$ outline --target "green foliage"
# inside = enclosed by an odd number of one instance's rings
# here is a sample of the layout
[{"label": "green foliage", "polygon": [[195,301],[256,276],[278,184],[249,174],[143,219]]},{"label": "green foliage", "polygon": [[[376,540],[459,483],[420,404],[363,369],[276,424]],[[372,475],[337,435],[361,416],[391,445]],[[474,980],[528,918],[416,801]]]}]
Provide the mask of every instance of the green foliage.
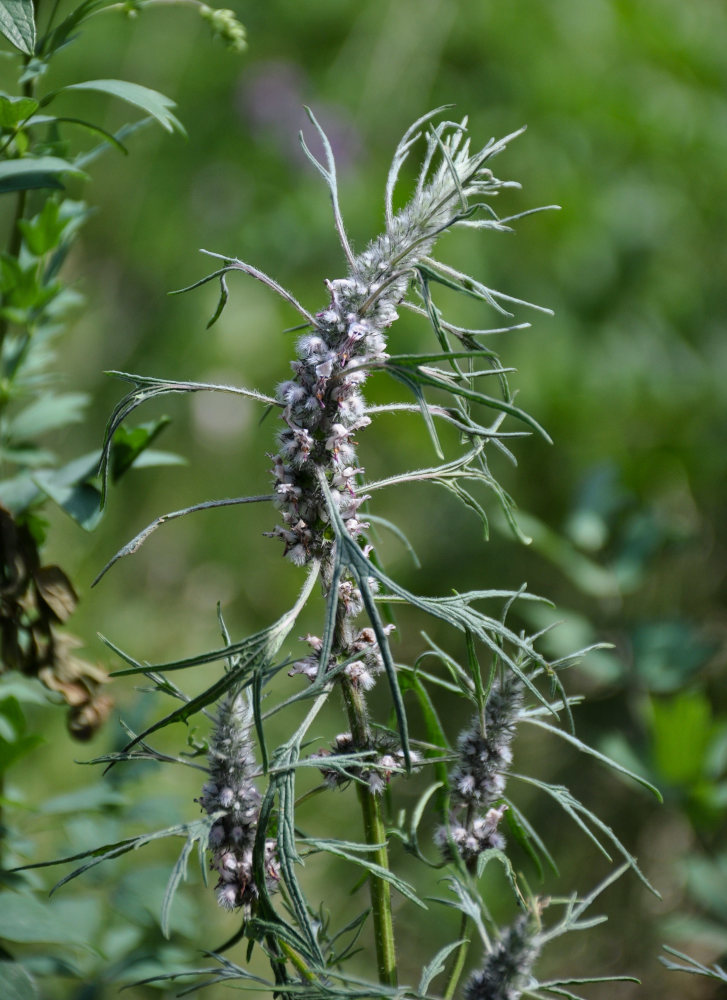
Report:
[{"label": "green foliage", "polygon": [[[314,333],[301,337],[294,381],[281,384],[274,398],[246,388],[122,375],[133,387],[115,408],[107,424],[103,455],[104,478],[113,467],[112,446],[125,420],[138,406],[160,394],[224,390],[282,409],[285,424],[274,465],[284,528],[277,528],[292,562],[309,566],[306,581],[293,607],[273,624],[235,643],[220,620],[225,645],[196,656],[150,666],[107,642],[130,665],[116,675],[143,674],[156,691],[180,703],[102,760],[112,766],[142,759],[182,763],[147,742],[176,723],[188,723],[216,703],[216,722],[208,742],[208,778],[199,801],[209,818],[109,843],[36,867],[83,860],[58,886],[104,862],[171,835],[187,838],[163,895],[162,930],[168,933],[170,908],[194,848],[210,849],[220,905],[241,910],[242,925],[227,947],[247,938],[249,958],[256,943],[265,951],[273,976],[271,992],[353,997],[357,980],[343,970],[334,974],[321,921],[301,882],[297,867],[324,853],[368,875],[379,986],[368,984],[366,995],[382,995],[399,980],[391,914],[391,889],[425,910],[429,907],[415,887],[391,868],[380,794],[393,778],[433,765],[435,777],[410,814],[404,809],[390,830],[428,867],[418,829],[432,803],[442,825],[436,837],[456,900],[432,900],[460,911],[484,943],[487,970],[507,969],[498,956],[511,932],[498,932],[480,885],[490,861],[497,860],[530,929],[500,992],[577,997],[567,986],[630,977],[586,977],[537,981],[531,968],[543,944],[560,935],[597,925],[602,918],[581,918],[596,896],[629,868],[658,895],[614,830],[565,786],[509,769],[509,750],[497,750],[497,740],[509,741],[518,722],[531,722],[657,794],[653,784],[558,726],[572,725],[573,698],[567,695],[559,674],[590,649],[549,659],[537,648],[541,635],[513,630],[508,619],[533,597],[521,590],[472,590],[434,598],[404,588],[372,557],[368,529],[347,506],[358,490],[431,481],[444,485],[488,522],[481,502],[460,485],[465,480],[490,489],[514,524],[514,504],[490,472],[484,449],[510,454],[499,428],[507,415],[540,430],[538,423],[514,403],[505,368],[466,331],[463,350],[452,350],[447,334],[463,330],[445,322],[431,300],[427,279],[443,276],[444,284],[501,310],[500,299],[522,305],[432,258],[435,237],[469,219],[468,197],[483,200],[504,185],[482,166],[504,141],[471,155],[462,124],[428,125],[424,162],[411,204],[394,216],[391,201],[396,175],[418,134],[410,128],[398,148],[387,188],[387,233],[354,258],[340,213],[335,165],[327,137],[309,111],[324,145],[325,166],[304,146],[330,188],[336,229],[350,267],[350,278],[328,283],[332,303],[314,317],[271,277],[236,258],[221,257],[225,266],[191,288],[238,270],[257,279],[302,313]],[[626,862],[586,897],[569,896],[562,919],[545,929],[540,918],[549,901],[533,898],[506,853],[496,824],[509,809],[515,838],[543,871],[538,855],[553,863],[547,847],[517,804],[503,794],[506,775],[551,797],[610,863],[614,849]],[[436,433],[431,441],[443,464],[366,484],[346,438],[387,408],[367,407],[355,386],[378,368],[413,390],[424,423],[431,432],[435,415],[445,415],[459,433],[446,444],[457,456],[449,460]],[[315,792],[354,782],[361,807],[366,840],[304,834],[296,809],[298,773],[312,767],[322,770],[326,782]],[[465,640],[464,663],[431,641],[412,669],[395,662],[383,617],[401,605],[446,625]],[[292,672],[307,675],[310,686],[265,705],[288,658],[275,662],[320,579],[325,600],[320,637],[306,637],[314,655],[294,662]],[[384,336],[411,289],[421,289],[428,317],[441,352],[389,354]],[[336,736],[333,752],[303,753],[314,723],[337,688],[343,696],[351,732]],[[434,706],[437,688],[457,692],[473,705],[480,735],[451,738]],[[463,932],[421,970],[421,991],[450,964],[445,996],[450,998],[462,973],[468,943]],[[501,763],[462,815],[457,806],[480,778],[463,779],[468,741],[480,739],[480,769],[492,753]],[[273,499],[259,496],[199,504],[159,517],[116,554],[106,568],[138,549],[160,524],[200,509]],[[377,672],[385,674],[395,729],[377,723],[374,737],[365,698]],[[171,680],[171,673],[222,660],[224,673],[196,695],[188,695]],[[308,701],[307,714],[273,752],[269,749],[268,720]],[[223,957],[220,970],[196,970],[201,983],[262,979]],[[254,728],[267,786],[262,798],[251,784],[250,728]],[[426,741],[414,740],[404,695],[413,690],[424,713]],[[435,657],[445,669],[444,678],[419,669],[425,657]],[[480,392],[480,381],[495,375],[500,397]],[[364,611],[368,623],[356,641],[354,619]],[[496,410],[494,424],[485,425],[477,407]],[[481,601],[501,604],[498,615],[479,610]],[[365,656],[374,657],[371,678],[364,684]],[[446,402],[433,407],[428,396],[434,389]],[[280,886],[284,905],[276,906],[271,892]],[[229,299],[225,284],[215,320]],[[491,208],[492,229],[504,228]],[[342,406],[349,399],[355,419]]]},{"label": "green foliage", "polygon": [[[663,789],[665,808],[548,733],[538,776],[569,786],[614,828],[667,901],[664,907],[615,885],[607,900],[612,920],[588,933],[591,967],[639,972],[648,994],[710,996],[718,982],[654,968],[653,955],[663,939],[709,964],[724,953],[725,927],[703,891],[711,877],[686,878],[680,859],[717,863],[725,822],[724,763],[719,731],[725,717],[722,588],[725,541],[723,420],[723,139],[715,123],[724,112],[725,18],[720,5],[557,3],[549,6],[395,3],[296,5],[275,1],[244,8],[252,49],[243,74],[234,58],[202,44],[200,17],[179,16],[172,41],[162,18],[97,17],[87,41],[64,49],[64,74],[47,69],[47,85],[124,74],[177,96],[193,142],[183,148],[165,136],[137,132],[129,158],[107,155],[95,177],[91,200],[101,208],[74,249],[73,274],[81,274],[95,311],[71,333],[57,367],[77,371],[70,389],[103,366],[218,384],[244,379],[253,387],[286,377],[291,337],[276,332],[294,322],[255,288],[234,294],[210,336],[194,337],[216,305],[206,294],[161,306],[157,292],[193,280],[188,248],[203,244],[250,255],[285,279],[301,302],[314,306],[321,276],[336,269],[323,202],[287,138],[296,107],[307,102],[319,112],[339,159],[339,188],[354,249],[377,224],[382,165],[403,125],[428,105],[449,103],[476,111],[472,129],[498,132],[527,121],[531,132],[508,153],[512,173],[528,181],[527,193],[507,192],[512,212],[534,201],[556,199],[565,211],[544,216],[518,237],[487,243],[447,237],[451,262],[496,286],[554,306],[557,319],[506,335],[517,395],[553,437],[557,447],[513,440],[520,467],[492,468],[509,496],[518,498],[517,526],[534,541],[528,550],[504,544],[512,529],[476,482],[468,485],[489,518],[490,547],[480,551],[466,511],[458,513],[446,488],[380,490],[368,506],[402,526],[423,567],[415,573],[397,539],[383,527],[376,543],[387,572],[414,593],[435,594],[470,589],[496,564],[501,587],[516,590],[523,579],[559,607],[521,600],[510,625],[544,633],[539,648],[555,659],[608,638],[617,649],[593,651],[565,678],[569,692],[585,684],[590,701],[573,709],[577,735]],[[152,538],[78,608],[76,631],[91,638],[99,626],[142,662],[190,657],[211,644],[202,610],[221,598],[235,639],[274,621],[295,583],[255,536],[268,525],[259,505],[180,519]],[[208,510],[199,500],[250,492],[249,479],[266,474],[261,437],[241,431],[249,417],[245,399],[217,394],[195,396],[192,408],[166,432],[193,462],[141,487],[130,476],[94,539],[57,526],[50,503],[48,532],[67,570],[79,565],[79,586],[163,510]],[[652,704],[669,706],[686,687],[689,698],[710,700],[710,740],[699,775],[692,753],[693,780],[672,785],[656,770]],[[361,439],[365,462],[376,479],[433,465],[431,447],[405,403]],[[592,862],[556,809],[523,789],[520,816],[545,839],[569,886]],[[33,790],[43,773],[55,792],[70,780],[62,755],[40,748],[8,774]],[[92,451],[108,409],[108,388],[98,389],[88,422],[69,426],[72,441],[47,443],[59,456]],[[428,657],[430,702],[447,722],[458,704],[441,667]],[[411,664],[424,648],[411,639],[409,611],[398,603],[394,658]],[[103,95],[68,93],[46,112],[84,115]],[[118,681],[124,717],[140,733],[151,719]],[[434,620],[426,628],[433,642],[466,671],[461,650]],[[436,918],[421,929],[425,963],[442,947]],[[312,858],[304,873],[306,885],[333,891],[341,880],[317,872]],[[78,124],[60,123],[68,142],[100,141]],[[460,303],[463,328],[479,325],[478,302]],[[430,406],[443,449],[454,425],[436,411]],[[400,352],[424,350],[403,320]],[[432,857],[427,809],[417,831],[425,856]],[[504,815],[514,855],[518,825],[513,807]],[[585,957],[565,939],[568,959],[585,975]],[[403,695],[414,720],[423,703],[412,687]],[[116,992],[85,966],[86,979],[99,993]],[[385,385],[372,382],[372,401],[386,407]],[[445,307],[453,290],[433,284],[436,301]],[[342,798],[334,820],[342,823],[354,801]],[[413,732],[437,747],[442,741],[415,723]],[[487,890],[498,915],[505,905],[495,885]],[[125,982],[160,972],[142,964]],[[93,116],[113,135],[118,118]],[[166,972],[186,966],[179,947]],[[249,551],[237,544],[250,517]],[[189,693],[196,695],[205,681],[190,674]],[[532,883],[538,870],[516,855]],[[16,195],[2,198],[9,223]],[[150,947],[163,954],[147,917]],[[63,841],[44,858],[72,852]],[[66,174],[68,191],[78,198],[78,182]],[[691,911],[691,924],[673,916],[679,908]],[[533,753],[528,735],[515,753]],[[28,476],[17,489],[36,490]],[[187,979],[162,987],[180,991]]]},{"label": "green foliage", "polygon": [[[19,698],[5,672],[16,669],[39,679],[69,705],[69,725],[74,736],[87,740],[104,722],[112,703],[100,687],[107,679],[102,667],[86,663],[71,652],[80,642],[60,628],[74,609],[78,598],[68,577],[58,566],[41,565],[48,525],[43,514],[50,500],[87,531],[96,527],[102,514],[98,450],[64,462],[46,442],[61,440],[58,432],[86,421],[87,394],[57,390],[58,362],[53,346],[82,300],[65,277],[63,264],[90,210],[77,197],[79,183],[89,179],[87,168],[108,148],[126,152],[121,141],[139,125],[155,121],[168,132],[184,132],[173,112],[174,102],[155,90],[125,80],[85,79],[53,89],[43,87],[59,52],[75,41],[88,18],[116,6],[112,3],[84,0],[54,26],[59,4],[42,13],[37,36],[33,0],[1,0],[0,32],[22,55],[6,61],[17,64],[17,93],[0,93],[0,199],[13,206],[5,250],[0,256],[0,481],[2,609],[2,680],[0,684],[0,780],[15,765],[45,741],[27,720],[24,702],[34,702],[25,689]],[[13,879],[3,871],[1,939],[5,940],[1,995],[7,999],[39,996],[34,974],[63,969],[80,978],[84,973],[60,955],[70,947],[88,952],[100,926],[100,900],[77,897],[49,903],[34,893],[34,881]],[[110,476],[115,483],[134,465],[170,464],[176,457],[149,447],[169,421],[164,417],[136,428],[122,428],[108,446]],[[73,115],[76,104],[81,110],[86,92],[100,93],[131,105],[146,118],[113,134],[101,125]],[[48,815],[71,808],[109,809],[119,798],[106,790],[99,796],[90,789],[84,793],[39,804],[39,813]],[[25,849],[13,823],[26,803],[15,794],[2,797],[2,861],[7,863],[7,853]],[[32,946],[35,954],[27,967],[11,960],[17,945]],[[85,133],[101,139],[101,145],[88,152],[77,139]],[[154,968],[164,968],[161,955]]]}]

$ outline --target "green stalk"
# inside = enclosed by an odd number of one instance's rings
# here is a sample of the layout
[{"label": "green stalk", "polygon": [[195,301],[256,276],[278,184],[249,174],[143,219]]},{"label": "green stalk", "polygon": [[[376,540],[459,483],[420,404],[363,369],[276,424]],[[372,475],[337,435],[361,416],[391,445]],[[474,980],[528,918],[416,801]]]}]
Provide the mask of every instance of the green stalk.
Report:
[{"label": "green stalk", "polygon": [[455,953],[454,961],[447,982],[446,988],[443,996],[443,1000],[452,1000],[455,991],[462,973],[465,964],[470,942],[466,936],[469,919],[467,915],[463,913],[461,920],[459,934],[461,942]]},{"label": "green stalk", "polygon": [[[398,980],[395,944],[391,906],[391,893],[389,881],[371,874],[369,880],[379,983],[396,987]],[[372,793],[366,785],[358,784],[357,789],[363,819],[365,843],[376,848],[371,853],[372,860],[384,869],[389,870],[388,850],[386,844],[386,830],[381,805],[381,799]],[[342,688],[353,739],[357,747],[365,747],[369,741],[369,731],[363,694],[345,676],[342,680]]]}]

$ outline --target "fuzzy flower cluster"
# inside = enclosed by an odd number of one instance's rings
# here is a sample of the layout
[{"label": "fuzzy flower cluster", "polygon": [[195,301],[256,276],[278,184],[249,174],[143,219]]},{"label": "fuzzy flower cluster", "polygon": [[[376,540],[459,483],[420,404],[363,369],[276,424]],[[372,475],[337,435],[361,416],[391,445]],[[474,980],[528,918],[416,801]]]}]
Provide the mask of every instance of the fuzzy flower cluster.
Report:
[{"label": "fuzzy flower cluster", "polygon": [[507,770],[512,760],[511,744],[514,734],[517,714],[522,702],[522,684],[515,675],[508,673],[493,684],[486,704],[484,730],[479,715],[474,718],[470,726],[460,734],[457,746],[458,759],[451,773],[452,792],[451,797],[453,809],[449,827],[440,827],[435,834],[435,840],[445,855],[451,855],[453,845],[465,863],[472,864],[481,853],[490,848],[503,849],[505,841],[498,828],[506,807],[495,805],[504,793]]},{"label": "fuzzy flower cluster", "polygon": [[472,975],[466,985],[464,993],[464,1000],[519,1000],[531,980],[531,971],[540,951],[540,946],[532,924],[532,918],[526,914],[521,914],[506,930],[487,958],[482,969]]},{"label": "fuzzy flower cluster", "polygon": [[[383,657],[374,630],[369,626],[357,630],[353,627],[347,627],[339,638],[336,654],[325,667],[327,671],[333,669],[337,661],[343,662],[342,672],[354,686],[363,691],[369,691],[374,685],[378,676],[384,669]],[[290,676],[302,674],[312,682],[316,677],[320,668],[320,656],[323,643],[320,637],[309,634],[303,638],[311,650],[310,654],[295,663],[289,672]],[[339,606],[346,621],[350,622],[362,612],[363,604],[360,591],[351,580],[344,580],[339,585]],[[387,625],[382,629],[387,636],[392,632],[395,626]],[[375,591],[378,581],[369,580],[369,586]]]},{"label": "fuzzy flower cluster", "polygon": [[[298,340],[296,361],[291,362],[293,377],[278,386],[277,395],[286,427],[280,434],[272,471],[281,522],[269,535],[283,539],[285,555],[298,566],[326,555],[332,545],[327,504],[320,485],[319,474],[324,472],[335,504],[348,532],[355,538],[368,526],[359,520],[359,509],[368,497],[357,492],[356,481],[363,471],[357,463],[355,434],[370,423],[361,389],[371,368],[386,363],[386,333],[398,316],[397,310],[415,275],[414,267],[428,256],[440,233],[461,221],[462,202],[468,197],[482,198],[503,186],[483,164],[500,147],[490,146],[471,156],[463,125],[443,141],[438,133],[427,136],[428,150],[414,197],[400,213],[393,215],[388,192],[386,231],[355,258],[346,243],[350,264],[348,277],[325,282],[330,297],[327,306],[315,315],[312,328]],[[407,134],[394,159],[393,180],[417,135]],[[435,167],[433,161],[438,151],[442,153]]]},{"label": "fuzzy flower cluster", "polygon": [[[328,786],[332,788],[340,788],[346,786],[353,778],[366,782],[372,794],[381,794],[389,783],[393,774],[404,770],[404,756],[400,747],[390,746],[385,738],[380,738],[371,749],[371,753],[363,763],[359,760],[353,761],[344,768],[321,767],[321,772]],[[324,758],[333,755],[337,757],[356,754],[358,749],[350,732],[346,732],[337,735],[331,749],[321,751],[316,755]],[[418,758],[418,754],[412,750],[411,757],[414,763]]]},{"label": "fuzzy flower cluster", "polygon": [[[233,693],[224,698],[218,707],[214,730],[210,738],[208,757],[208,778],[198,802],[208,815],[215,817],[209,833],[208,847],[212,854],[211,866],[218,874],[216,889],[218,903],[225,909],[232,910],[242,908],[248,913],[260,894],[253,873],[253,850],[257,829],[261,797],[253,782],[256,766],[252,741],[250,737],[251,711],[244,693]],[[265,847],[265,867],[268,890],[272,891],[279,877],[275,840],[267,840]]]},{"label": "fuzzy flower cluster", "polygon": [[361,307],[371,293],[371,286],[349,278],[327,283],[331,298],[328,308],[317,314],[315,331],[300,338],[298,345],[298,359],[291,363],[295,377],[278,387],[278,399],[284,405],[283,418],[287,426],[279,435],[279,454],[274,457],[273,473],[282,523],[272,534],[284,539],[286,556],[298,566],[325,554],[330,544],[324,535],[329,516],[316,471],[325,470],[333,500],[349,533],[355,537],[366,526],[359,521],[358,510],[368,497],[356,494],[355,479],[363,470],[357,466],[354,435],[370,423],[360,388],[371,365],[384,359],[385,338],[383,332],[398,316],[389,302],[380,303],[366,319],[360,315]]}]

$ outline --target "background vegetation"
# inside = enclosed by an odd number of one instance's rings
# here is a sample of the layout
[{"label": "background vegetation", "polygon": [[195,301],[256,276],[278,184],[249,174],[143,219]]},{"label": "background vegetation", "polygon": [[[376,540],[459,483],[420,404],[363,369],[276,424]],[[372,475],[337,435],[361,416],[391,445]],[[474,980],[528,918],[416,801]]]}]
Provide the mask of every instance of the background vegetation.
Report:
[{"label": "background vegetation", "polygon": [[[524,191],[508,193],[508,211],[556,202],[564,209],[518,223],[518,236],[451,237],[450,253],[494,286],[556,310],[501,345],[505,363],[517,366],[521,400],[555,438],[554,448],[533,437],[518,443],[519,468],[502,471],[535,541],[526,549],[495,526],[490,543],[473,544],[474,528],[447,497],[432,491],[423,510],[404,493],[390,501],[396,520],[407,524],[423,567],[417,571],[392,548],[399,576],[413,590],[527,585],[554,600],[565,623],[552,638],[565,649],[597,639],[615,643],[614,653],[594,654],[571,682],[590,696],[576,718],[603,749],[651,777],[665,793],[665,806],[555,747],[546,765],[617,830],[665,897],[658,905],[632,877],[621,880],[604,901],[612,919],[568,959],[590,970],[639,974],[646,985],[610,987],[594,997],[712,997],[716,983],[665,971],[656,959],[663,940],[711,962],[727,952],[727,707],[725,639],[727,352],[725,299],[727,10],[716,0],[608,0],[495,3],[458,0],[317,0],[308,4],[271,0],[235,8],[248,31],[249,51],[241,56],[210,45],[196,12],[149,7],[136,18],[110,13],[90,24],[84,41],[56,59],[57,86],[79,78],[124,76],[173,96],[190,140],[148,129],[132,138],[133,156],[108,153],[83,195],[97,210],[68,266],[89,302],[57,360],[66,387],[93,395],[91,415],[57,443],[70,457],[97,448],[106,416],[123,390],[102,369],[269,387],[287,376],[295,317],[262,288],[240,277],[218,326],[204,331],[216,299],[213,288],[170,300],[164,294],[205,274],[197,246],[240,256],[276,277],[313,311],[326,301],[322,280],[342,272],[325,189],[298,149],[303,104],[310,104],[333,140],[350,235],[359,247],[380,230],[385,169],[402,129],[430,107],[452,102],[479,138],[530,126],[497,165],[501,174],[524,181]],[[243,401],[201,394],[160,408],[174,418],[163,446],[186,455],[189,465],[130,475],[111,495],[109,512],[93,536],[53,512],[48,559],[62,564],[83,592],[73,629],[86,640],[85,657],[116,665],[94,635],[98,629],[141,660],[175,659],[217,643],[216,602],[221,601],[233,637],[267,625],[291,598],[299,581],[264,532],[270,513],[235,509],[199,514],[161,529],[139,554],[121,563],[91,592],[89,582],[112,554],[155,516],[206,499],[265,491],[274,429]],[[141,958],[171,963],[216,920],[221,942],[228,933],[197,878],[176,912],[173,940],[163,944],[143,886],[164,885],[170,860],[159,854],[106,869],[76,886],[108,907],[93,941],[106,959],[65,942],[64,960],[86,983],[58,978],[55,997],[105,997],[147,972]],[[75,852],[132,824],[153,827],[156,818],[119,808],[152,788],[162,825],[175,810],[195,814],[189,793],[147,771],[113,775],[93,819],[81,819],[68,803],[21,817],[36,858]],[[5,795],[33,803],[86,785],[92,776],[72,760],[99,754],[122,739],[114,719],[83,754],[64,734],[61,714],[38,704],[29,711],[47,742],[9,772]],[[600,862],[561,817],[534,801],[537,824],[557,846],[565,886],[593,881]],[[368,472],[428,462],[428,442],[412,424],[401,437],[394,426],[364,454]],[[123,718],[135,727],[153,708],[120,683],[113,692]],[[84,97],[113,130],[122,112],[90,94]],[[134,969],[113,970],[113,961],[135,947]],[[544,753],[521,740],[515,754]],[[419,326],[404,328],[411,348]],[[5,232],[13,210],[1,204]],[[369,396],[389,389],[373,380]]]}]

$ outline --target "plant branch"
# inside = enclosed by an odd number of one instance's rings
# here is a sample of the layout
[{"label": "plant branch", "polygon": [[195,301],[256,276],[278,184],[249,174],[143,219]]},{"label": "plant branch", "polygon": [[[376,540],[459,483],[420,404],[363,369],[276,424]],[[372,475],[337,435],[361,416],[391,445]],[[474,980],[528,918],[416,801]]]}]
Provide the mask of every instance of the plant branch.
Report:
[{"label": "plant branch", "polygon": [[[379,982],[391,986],[397,986],[397,966],[391,907],[391,893],[389,881],[371,874],[369,880]],[[371,855],[372,861],[389,871],[388,850],[386,846],[386,832],[380,800],[365,783],[357,785],[357,792],[362,813],[365,843],[375,847]],[[369,731],[363,695],[345,676],[342,680],[342,688],[352,734],[356,745],[361,746],[368,742]]]}]

